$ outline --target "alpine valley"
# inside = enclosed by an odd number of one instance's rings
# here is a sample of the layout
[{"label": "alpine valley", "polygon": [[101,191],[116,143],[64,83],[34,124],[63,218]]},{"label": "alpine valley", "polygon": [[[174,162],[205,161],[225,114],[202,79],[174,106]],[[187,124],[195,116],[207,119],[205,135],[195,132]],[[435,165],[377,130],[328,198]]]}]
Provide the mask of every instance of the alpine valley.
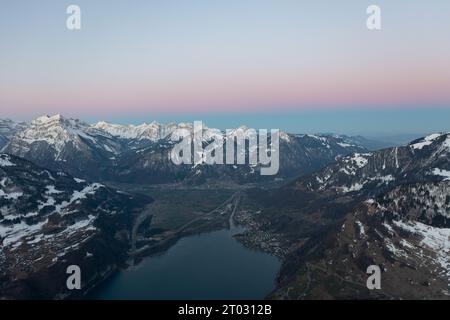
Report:
[{"label": "alpine valley", "polygon": [[[29,123],[16,123],[10,120],[0,120],[0,299],[56,299],[83,298],[118,271],[139,263],[143,258],[164,252],[185,237],[228,228],[234,223],[245,228],[233,237],[248,248],[264,251],[282,260],[274,290],[266,293],[268,299],[449,299],[450,292],[450,133],[436,133],[400,146],[390,146],[358,136],[344,136],[332,134],[280,134],[280,170],[276,176],[261,176],[257,165],[174,165],[168,155],[174,144],[172,137],[182,130],[193,131],[193,127],[186,123],[127,125],[100,122],[91,124],[57,115],[40,117]],[[83,290],[71,291],[66,288],[66,267],[77,264],[83,271]],[[378,290],[368,290],[366,268],[371,265],[381,266],[382,287]],[[204,145],[210,143],[219,130],[203,127]],[[248,130],[244,125],[236,130]]]}]

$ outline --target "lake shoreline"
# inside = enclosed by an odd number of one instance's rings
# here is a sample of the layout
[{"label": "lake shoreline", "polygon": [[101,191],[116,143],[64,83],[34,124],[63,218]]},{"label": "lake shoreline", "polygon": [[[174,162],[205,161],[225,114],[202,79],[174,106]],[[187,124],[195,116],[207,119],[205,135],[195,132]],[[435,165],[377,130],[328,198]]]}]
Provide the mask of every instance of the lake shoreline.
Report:
[{"label": "lake shoreline", "polygon": [[[271,272],[269,277],[265,276],[258,280],[266,283],[266,290],[262,295],[259,289],[259,291],[253,295],[248,293],[249,298],[264,299],[276,288],[278,275],[281,266],[281,262],[278,258],[263,252],[249,248],[234,237],[246,229],[241,226],[237,226],[229,224],[227,228],[206,231],[195,234],[181,235],[172,241],[165,250],[154,252],[140,259],[137,264],[127,266],[125,269],[118,270],[102,281],[86,294],[86,298],[95,300],[124,299],[129,299],[130,297],[126,297],[127,293],[123,295],[118,292],[108,294],[108,293],[102,295],[100,291],[108,291],[112,283],[120,282],[121,277],[137,272],[139,273],[144,271],[138,271],[149,267],[151,270],[153,264],[157,263],[162,259],[167,259],[166,256],[172,254],[171,251],[172,250],[181,244],[181,246],[186,246],[186,242],[196,242],[200,241],[198,244],[208,246],[215,241],[207,241],[203,244],[201,239],[208,240],[213,240],[217,241],[217,245],[226,247],[221,250],[226,252],[227,246],[233,247],[233,250],[238,251],[240,255],[247,256],[256,255],[261,261],[265,260],[269,261],[270,268]],[[217,248],[207,248],[205,252],[199,251],[198,248],[194,248],[194,251],[198,260],[203,261],[207,264],[211,264],[213,269],[219,267],[211,261],[205,260],[206,256],[214,255],[214,251],[218,251]],[[208,296],[207,291],[200,292],[191,294],[186,290],[187,296],[177,296],[173,298],[170,298],[170,293],[165,292],[163,296],[159,298],[153,296],[151,300],[175,299],[175,298],[185,299],[183,298],[191,299],[189,295],[197,295],[206,297]],[[141,299],[137,295],[130,291],[128,293],[132,299],[135,298]],[[229,299],[233,299],[231,291],[226,292],[222,295],[227,299],[226,295],[230,295]],[[211,291],[211,296],[220,296],[217,292]],[[253,277],[254,270],[245,276],[250,277]],[[239,278],[239,268],[235,269],[237,274],[235,278]],[[198,268],[194,260],[193,269]],[[215,271],[206,269],[205,272],[210,273]],[[145,297],[145,292],[141,290],[140,294]],[[258,263],[255,263],[254,269],[257,270]],[[227,270],[224,270],[223,274],[228,275]],[[193,287],[197,287],[196,283],[192,282]],[[174,273],[181,272],[175,268]],[[216,276],[220,276],[222,272],[218,272]],[[146,281],[145,276],[140,281]],[[270,283],[270,289],[267,283],[268,279]],[[194,271],[193,278],[197,276]],[[176,284],[173,289],[177,291]],[[238,299],[240,294],[235,294]],[[247,280],[241,276],[244,282]],[[229,265],[234,263],[228,261]],[[173,269],[174,265],[168,267]],[[126,288],[128,284],[123,284]],[[231,290],[228,286],[226,290]],[[239,291],[240,287],[235,290]],[[229,257],[233,257],[232,253]],[[215,275],[212,279],[216,279]],[[199,284],[202,285],[200,279]],[[216,259],[221,258],[216,256]],[[184,254],[182,252],[177,254]],[[238,246],[241,249],[237,249]],[[270,259],[276,259],[274,261]],[[176,249],[174,250],[181,251]]]}]

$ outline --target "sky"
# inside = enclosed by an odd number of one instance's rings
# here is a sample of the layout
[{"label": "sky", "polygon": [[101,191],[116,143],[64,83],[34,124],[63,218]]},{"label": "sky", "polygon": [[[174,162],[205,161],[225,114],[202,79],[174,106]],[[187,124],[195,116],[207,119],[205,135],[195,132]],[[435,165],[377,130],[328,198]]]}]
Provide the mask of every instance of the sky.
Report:
[{"label": "sky", "polygon": [[[293,132],[386,133],[412,133],[450,130],[450,88],[450,0],[344,0],[340,1],[330,0],[177,0],[0,0],[0,117],[28,120],[43,114],[60,114],[92,121],[102,120],[136,123],[155,120],[168,121],[202,120],[211,126],[226,128],[238,123],[263,128],[279,128]],[[373,3],[381,6],[382,30],[371,31],[366,28],[366,8]],[[72,4],[80,5],[82,29],[74,32],[66,28],[66,8]]]}]

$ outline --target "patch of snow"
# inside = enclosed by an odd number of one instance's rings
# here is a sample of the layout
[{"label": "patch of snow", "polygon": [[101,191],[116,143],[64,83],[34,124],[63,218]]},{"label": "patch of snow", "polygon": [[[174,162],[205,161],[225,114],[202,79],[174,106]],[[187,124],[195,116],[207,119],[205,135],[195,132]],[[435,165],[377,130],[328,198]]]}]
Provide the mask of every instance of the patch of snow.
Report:
[{"label": "patch of snow", "polygon": [[104,187],[103,185],[98,183],[94,183],[85,187],[83,190],[79,191],[74,191],[69,201],[64,201],[60,204],[55,206],[56,210],[55,211],[64,215],[65,214],[61,211],[63,210],[73,203],[80,200],[88,198],[87,197],[87,195],[94,195],[98,189]]},{"label": "patch of snow", "polygon": [[404,230],[408,231],[421,237],[420,245],[432,251],[435,255],[434,260],[439,266],[443,268],[445,273],[450,281],[450,228],[440,228],[429,226],[420,222],[413,222],[393,221],[396,225]]},{"label": "patch of snow", "polygon": [[27,244],[35,244],[40,242],[40,240],[41,242],[43,238],[43,234],[40,234],[36,236],[35,237],[33,240],[27,242]]},{"label": "patch of snow", "polygon": [[396,168],[399,168],[398,152],[398,147],[396,147],[395,150],[395,160]]},{"label": "patch of snow", "polygon": [[15,166],[15,164],[11,162],[11,159],[9,155],[5,154],[1,154],[0,157],[0,167],[8,167]]},{"label": "patch of snow", "polygon": [[94,183],[94,184],[89,185],[82,190],[80,191],[74,191],[74,192],[70,201],[71,203],[78,200],[83,199],[85,199],[87,195],[94,195],[96,191],[100,188],[104,187],[103,185],[98,183]]},{"label": "patch of snow", "polygon": [[357,191],[361,190],[365,184],[355,183],[349,187],[345,186],[344,186],[340,188],[343,193],[345,193]]},{"label": "patch of snow", "polygon": [[364,236],[366,235],[365,231],[364,226],[359,220],[356,220],[355,222],[358,226],[360,234],[360,236]]},{"label": "patch of snow", "polygon": [[370,154],[362,154],[356,153],[351,157],[351,161],[352,161],[360,168],[362,168],[368,164],[368,161],[366,157],[368,157],[372,155]]},{"label": "patch of snow", "polygon": [[432,134],[424,138],[420,141],[414,144],[410,145],[413,149],[417,149],[419,150],[423,149],[423,147],[430,145],[438,138],[442,135],[440,134]]},{"label": "patch of snow", "polygon": [[408,257],[408,254],[403,250],[396,247],[390,239],[385,238],[384,241],[387,249],[393,254],[398,257]]},{"label": "patch of snow", "polygon": [[26,214],[23,216],[26,218],[38,216],[38,212],[30,212]]},{"label": "patch of snow", "polygon": [[344,173],[347,175],[355,175],[358,169],[360,169],[364,167],[368,164],[368,159],[372,154],[368,153],[364,154],[356,153],[351,156],[343,158],[343,163],[346,165],[339,170],[339,171]]},{"label": "patch of snow", "polygon": [[103,148],[107,151],[111,153],[114,153],[115,151],[107,145],[105,144],[103,144]]},{"label": "patch of snow", "polygon": [[348,143],[338,142],[337,143],[338,145],[345,148],[355,146],[353,145]]},{"label": "patch of snow", "polygon": [[23,237],[30,235],[35,232],[41,229],[46,222],[46,221],[31,225],[27,225],[23,220],[21,223],[6,226],[0,225],[0,238],[4,238],[3,243],[4,247],[9,245],[15,243]]},{"label": "patch of snow", "polygon": [[280,139],[286,141],[286,142],[290,142],[290,138],[288,134],[284,132],[280,132]]},{"label": "patch of snow", "polygon": [[97,229],[95,227],[91,225],[94,220],[95,220],[95,216],[91,215],[89,215],[86,219],[78,221],[75,223],[66,228],[66,229],[64,232],[71,234],[74,232],[79,230],[80,229],[93,230]]},{"label": "patch of snow", "polygon": [[5,193],[4,190],[0,189],[0,198],[3,198],[7,200],[17,200],[19,197],[23,196],[23,192],[17,192]]},{"label": "patch of snow", "polygon": [[412,244],[407,241],[403,239],[400,242],[400,243],[403,247],[413,250],[417,249],[412,245]]},{"label": "patch of snow", "polygon": [[438,168],[434,168],[432,172],[433,175],[444,177],[444,181],[450,181],[450,171],[444,170]]},{"label": "patch of snow", "polygon": [[392,181],[395,181],[395,178],[391,175],[388,175],[384,176],[377,176],[376,179],[382,181],[384,183],[388,183]]},{"label": "patch of snow", "polygon": [[42,210],[44,207],[51,206],[55,205],[56,202],[54,198],[52,197],[48,197],[45,203],[40,201],[40,203],[38,207],[38,210]]},{"label": "patch of snow", "polygon": [[8,178],[4,177],[6,178],[3,178],[0,182],[0,186],[4,188],[6,187],[6,184],[8,180]]},{"label": "patch of snow", "polygon": [[311,134],[309,134],[305,135],[311,138],[313,138],[322,142],[327,142],[327,138]]},{"label": "patch of snow", "polygon": [[387,229],[390,234],[393,235],[395,234],[394,230],[391,225],[386,222],[383,222],[383,226]]},{"label": "patch of snow", "polygon": [[46,186],[47,191],[45,193],[48,195],[56,194],[60,194],[64,192],[57,190],[56,190],[54,185],[48,185],[50,186]]}]

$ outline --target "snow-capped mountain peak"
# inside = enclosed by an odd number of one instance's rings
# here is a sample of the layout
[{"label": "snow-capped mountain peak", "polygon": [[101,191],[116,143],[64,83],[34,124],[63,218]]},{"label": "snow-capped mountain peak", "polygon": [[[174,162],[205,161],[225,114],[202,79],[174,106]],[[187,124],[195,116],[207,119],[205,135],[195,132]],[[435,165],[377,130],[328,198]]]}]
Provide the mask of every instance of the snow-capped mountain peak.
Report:
[{"label": "snow-capped mountain peak", "polygon": [[61,116],[63,115],[57,114],[52,116],[47,115],[41,116],[32,121],[36,123],[45,123],[51,121],[59,121],[64,120],[64,117]]},{"label": "snow-capped mountain peak", "polygon": [[409,145],[412,149],[417,150],[421,150],[425,148],[434,144],[437,144],[442,143],[442,146],[449,151],[450,151],[450,133],[434,133],[420,139],[418,139],[410,143]]},{"label": "snow-capped mountain peak", "polygon": [[88,127],[87,124],[75,119],[67,119],[58,114],[54,116],[41,116],[31,122],[30,126],[16,135],[11,141],[10,145],[13,149],[16,143],[24,143],[30,145],[36,142],[42,142],[46,143],[54,149],[59,154],[68,142],[72,142],[76,148],[81,143],[80,139],[83,138],[93,141],[93,138],[85,132]]},{"label": "snow-capped mountain peak", "polygon": [[77,175],[82,175],[88,172],[92,175],[98,170],[98,163],[104,163],[121,151],[121,145],[108,134],[93,127],[86,123],[76,119],[66,118],[60,115],[53,116],[41,116],[32,121],[29,126],[15,135],[3,149],[4,152],[28,159],[34,161],[42,166],[58,170],[63,170],[70,166]]},{"label": "snow-capped mountain peak", "polygon": [[307,187],[313,190],[336,190],[341,193],[358,192],[377,192],[394,184],[428,181],[434,182],[448,180],[450,176],[450,167],[448,161],[450,150],[450,133],[433,134],[414,141],[406,146],[384,149],[372,153],[360,154],[356,153],[340,159],[334,164],[308,178]]},{"label": "snow-capped mountain peak", "polygon": [[163,125],[154,121],[149,124],[145,123],[138,125],[128,125],[114,124],[102,121],[93,125],[92,127],[106,132],[115,137],[129,140],[133,139],[138,140],[149,140],[154,142],[167,137],[171,133],[176,129],[176,125],[171,124],[167,125]]},{"label": "snow-capped mountain peak", "polygon": [[[43,167],[65,171],[75,176],[91,179],[109,179],[120,176],[122,180],[131,179],[144,179],[148,181],[158,181],[171,182],[175,179],[191,179],[191,166],[177,166],[170,162],[168,155],[174,143],[182,137],[194,134],[194,125],[190,123],[175,123],[161,124],[155,121],[138,125],[115,124],[104,121],[91,124],[57,115],[42,116],[32,121],[26,129],[16,134],[5,148],[4,152],[30,160]],[[280,132],[281,165],[280,176],[289,177],[311,172],[326,164],[333,162],[337,157],[367,151],[364,147],[351,143],[343,144],[348,140],[326,136],[299,136]],[[259,175],[253,167],[246,165],[241,170],[219,167],[212,169],[205,166],[204,171],[207,177],[216,175],[224,177],[229,176],[237,180],[243,176],[246,181],[255,180]],[[202,125],[202,136],[204,144],[223,143],[228,135],[239,132],[248,137],[251,129],[246,126],[240,126],[227,132]],[[135,175],[139,171],[143,174]]]}]

